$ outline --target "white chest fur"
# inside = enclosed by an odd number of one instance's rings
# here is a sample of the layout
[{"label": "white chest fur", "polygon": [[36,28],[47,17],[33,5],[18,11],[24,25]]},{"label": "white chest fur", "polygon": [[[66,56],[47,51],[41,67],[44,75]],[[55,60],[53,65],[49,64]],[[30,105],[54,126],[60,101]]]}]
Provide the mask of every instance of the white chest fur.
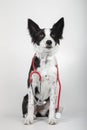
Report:
[{"label": "white chest fur", "polygon": [[[55,82],[56,84],[57,78],[57,74],[56,65],[56,61],[54,57],[49,57],[47,58],[42,58],[40,61],[40,66],[37,70],[40,74],[42,78],[41,87],[41,91],[39,96],[38,94],[38,99],[39,97],[42,101],[43,100],[48,98],[50,94],[50,90],[52,86],[53,82]],[[54,87],[56,87],[55,85]]]},{"label": "white chest fur", "polygon": [[43,78],[43,76],[47,77],[48,75],[48,77],[53,75],[54,74],[55,76],[56,72],[56,69],[55,64],[56,66],[55,59],[53,58],[54,57],[50,58],[41,59],[40,63],[40,67],[37,69],[41,74]]}]

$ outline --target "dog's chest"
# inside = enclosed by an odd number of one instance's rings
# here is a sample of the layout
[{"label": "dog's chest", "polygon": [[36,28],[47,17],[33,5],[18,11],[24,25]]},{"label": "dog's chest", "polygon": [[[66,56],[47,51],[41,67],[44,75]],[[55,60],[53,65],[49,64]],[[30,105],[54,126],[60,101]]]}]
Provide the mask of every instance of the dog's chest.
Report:
[{"label": "dog's chest", "polygon": [[44,58],[46,59],[40,59],[40,67],[37,69],[41,75],[43,80],[47,79],[51,80],[52,77],[55,77],[56,73],[55,60],[54,58],[46,58],[48,59]]},{"label": "dog's chest", "polygon": [[37,70],[40,74],[42,78],[41,85],[41,86],[40,94],[37,95],[37,97],[41,100],[47,99],[49,97],[51,88],[52,87],[54,82],[56,83],[57,77],[57,73],[55,59],[53,58],[46,58],[44,59],[40,59],[40,67],[37,68]]}]

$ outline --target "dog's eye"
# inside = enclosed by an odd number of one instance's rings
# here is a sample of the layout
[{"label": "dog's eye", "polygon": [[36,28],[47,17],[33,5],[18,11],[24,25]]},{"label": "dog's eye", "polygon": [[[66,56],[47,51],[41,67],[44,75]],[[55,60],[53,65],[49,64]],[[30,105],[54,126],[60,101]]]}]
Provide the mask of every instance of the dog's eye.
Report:
[{"label": "dog's eye", "polygon": [[40,33],[39,37],[40,35],[40,38],[42,38],[44,37],[44,33]]},{"label": "dog's eye", "polygon": [[55,38],[55,34],[53,33],[50,35],[54,38]]}]

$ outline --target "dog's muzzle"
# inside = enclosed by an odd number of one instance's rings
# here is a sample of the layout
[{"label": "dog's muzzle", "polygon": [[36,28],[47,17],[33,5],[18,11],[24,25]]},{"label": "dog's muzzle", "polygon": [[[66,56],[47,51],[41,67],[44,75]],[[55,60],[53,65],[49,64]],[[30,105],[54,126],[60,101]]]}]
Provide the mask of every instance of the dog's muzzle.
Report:
[{"label": "dog's muzzle", "polygon": [[47,40],[46,43],[46,48],[48,49],[52,48],[52,41],[51,40]]}]

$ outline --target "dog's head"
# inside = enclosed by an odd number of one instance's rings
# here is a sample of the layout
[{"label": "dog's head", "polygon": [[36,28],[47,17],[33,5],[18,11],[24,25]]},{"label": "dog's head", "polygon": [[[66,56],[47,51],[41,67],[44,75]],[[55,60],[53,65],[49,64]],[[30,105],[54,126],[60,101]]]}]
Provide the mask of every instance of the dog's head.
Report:
[{"label": "dog's head", "polygon": [[54,24],[51,29],[41,29],[35,22],[30,19],[28,19],[28,28],[30,35],[32,39],[32,41],[36,49],[40,52],[44,52],[49,53],[53,51],[60,43],[60,39],[62,39],[63,30],[64,26],[64,18],[62,18]]}]

